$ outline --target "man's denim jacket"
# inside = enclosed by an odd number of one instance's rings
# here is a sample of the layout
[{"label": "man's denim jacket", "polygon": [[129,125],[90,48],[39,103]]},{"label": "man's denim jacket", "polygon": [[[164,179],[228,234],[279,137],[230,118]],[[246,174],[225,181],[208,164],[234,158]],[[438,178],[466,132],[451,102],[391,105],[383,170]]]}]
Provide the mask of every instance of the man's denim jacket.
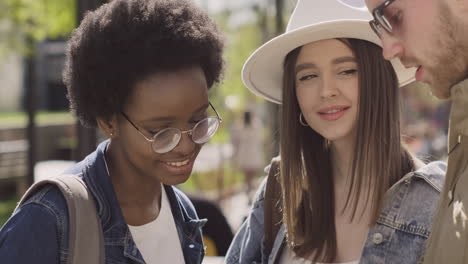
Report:
[{"label": "man's denim jacket", "polygon": [[[35,194],[20,207],[0,230],[0,263],[5,264],[63,264],[67,263],[68,245],[68,215],[66,201],[56,186],[46,186]],[[98,146],[97,150],[70,169],[67,173],[79,174],[83,179],[94,197],[98,213],[101,220],[104,236],[106,264],[141,263],[145,262],[134,241],[123,216],[108,174],[104,154],[108,141],[105,141]],[[169,199],[186,263],[191,264],[200,264],[204,255],[201,228],[207,220],[199,220],[191,201],[181,192],[172,186],[164,186]]]},{"label": "man's denim jacket", "polygon": [[[369,230],[360,261],[361,264],[416,264],[424,252],[426,240],[430,233],[432,220],[439,198],[439,194],[443,186],[446,164],[442,162],[432,162],[418,170],[407,174],[387,191],[383,208],[376,224]],[[236,235],[229,249],[224,264],[276,264],[280,258],[285,243],[285,228],[283,224],[279,231],[270,254],[266,255],[263,248],[264,224],[264,210],[263,206],[266,180],[264,180],[258,191],[249,216]]]}]

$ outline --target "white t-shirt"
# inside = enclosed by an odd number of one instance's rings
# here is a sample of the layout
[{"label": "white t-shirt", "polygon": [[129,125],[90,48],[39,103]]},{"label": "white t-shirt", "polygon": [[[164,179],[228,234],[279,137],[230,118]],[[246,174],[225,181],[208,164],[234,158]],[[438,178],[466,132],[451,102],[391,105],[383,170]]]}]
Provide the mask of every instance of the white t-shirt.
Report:
[{"label": "white t-shirt", "polygon": [[[312,260],[307,260],[297,256],[296,255],[289,247],[285,246],[284,245],[281,255],[280,259],[279,264],[313,264]],[[360,260],[356,260],[356,261],[337,263],[328,263],[331,264],[358,264]],[[324,263],[314,263],[317,264],[326,264]]]},{"label": "white t-shirt", "polygon": [[145,261],[148,264],[166,263],[181,264],[185,263],[180,241],[178,235],[176,227],[167,195],[163,186],[162,185],[161,202],[161,207],[158,217],[153,221],[147,224],[140,226],[132,226],[128,225],[133,238]]}]

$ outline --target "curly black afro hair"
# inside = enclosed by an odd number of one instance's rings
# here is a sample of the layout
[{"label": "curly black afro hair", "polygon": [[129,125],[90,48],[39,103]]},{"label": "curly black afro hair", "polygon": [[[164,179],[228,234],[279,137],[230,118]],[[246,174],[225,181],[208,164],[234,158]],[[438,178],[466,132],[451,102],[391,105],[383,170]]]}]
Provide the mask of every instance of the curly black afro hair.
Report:
[{"label": "curly black afro hair", "polygon": [[206,14],[188,0],[114,0],[87,14],[78,28],[74,30],[68,44],[66,64],[63,73],[64,82],[67,88],[71,108],[84,126],[95,127],[98,119],[108,120],[114,115],[120,113],[135,84],[154,73],[172,71],[192,66],[202,66],[209,87],[220,81],[223,68],[222,50],[224,45],[222,35],[214,23]]}]

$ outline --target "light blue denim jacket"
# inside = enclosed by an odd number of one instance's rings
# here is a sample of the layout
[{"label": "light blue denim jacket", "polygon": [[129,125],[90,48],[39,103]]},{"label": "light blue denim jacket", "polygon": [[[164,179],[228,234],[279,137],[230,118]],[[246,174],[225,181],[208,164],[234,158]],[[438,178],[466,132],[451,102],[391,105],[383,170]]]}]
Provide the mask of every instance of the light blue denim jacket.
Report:
[{"label": "light blue denim jacket", "polygon": [[[45,186],[24,203],[12,216],[0,230],[0,264],[63,264],[67,263],[68,249],[68,215],[66,201],[56,186]],[[108,140],[98,145],[98,149],[66,173],[80,174],[94,198],[104,233],[105,259],[105,264],[126,264],[135,263],[144,264],[145,262],[133,239],[123,216],[108,174],[104,154]],[[178,233],[186,264],[201,264],[204,254],[201,227],[206,223],[206,219],[199,220],[191,201],[181,192],[172,186],[164,186],[168,197]]]},{"label": "light blue denim jacket", "polygon": [[[409,173],[396,183],[387,191],[384,205],[376,224],[369,230],[362,254],[360,264],[416,264],[424,253],[426,241],[430,233],[432,220],[439,198],[439,194],[443,186],[446,168],[446,164],[442,162],[431,162],[415,172]],[[249,216],[236,235],[229,249],[225,259],[225,264],[276,264],[280,258],[285,243],[285,228],[283,224],[279,231],[270,254],[266,255],[263,248],[264,227],[264,195],[266,183],[266,178],[259,188]]]}]

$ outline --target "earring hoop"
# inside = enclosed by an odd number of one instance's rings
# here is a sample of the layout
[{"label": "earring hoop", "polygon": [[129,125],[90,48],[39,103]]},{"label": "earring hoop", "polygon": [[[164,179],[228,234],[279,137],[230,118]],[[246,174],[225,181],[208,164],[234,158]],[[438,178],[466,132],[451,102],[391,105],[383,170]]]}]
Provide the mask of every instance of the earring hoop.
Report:
[{"label": "earring hoop", "polygon": [[302,112],[300,112],[299,117],[299,122],[301,125],[306,127],[309,126],[305,120],[303,120],[304,118]]}]

